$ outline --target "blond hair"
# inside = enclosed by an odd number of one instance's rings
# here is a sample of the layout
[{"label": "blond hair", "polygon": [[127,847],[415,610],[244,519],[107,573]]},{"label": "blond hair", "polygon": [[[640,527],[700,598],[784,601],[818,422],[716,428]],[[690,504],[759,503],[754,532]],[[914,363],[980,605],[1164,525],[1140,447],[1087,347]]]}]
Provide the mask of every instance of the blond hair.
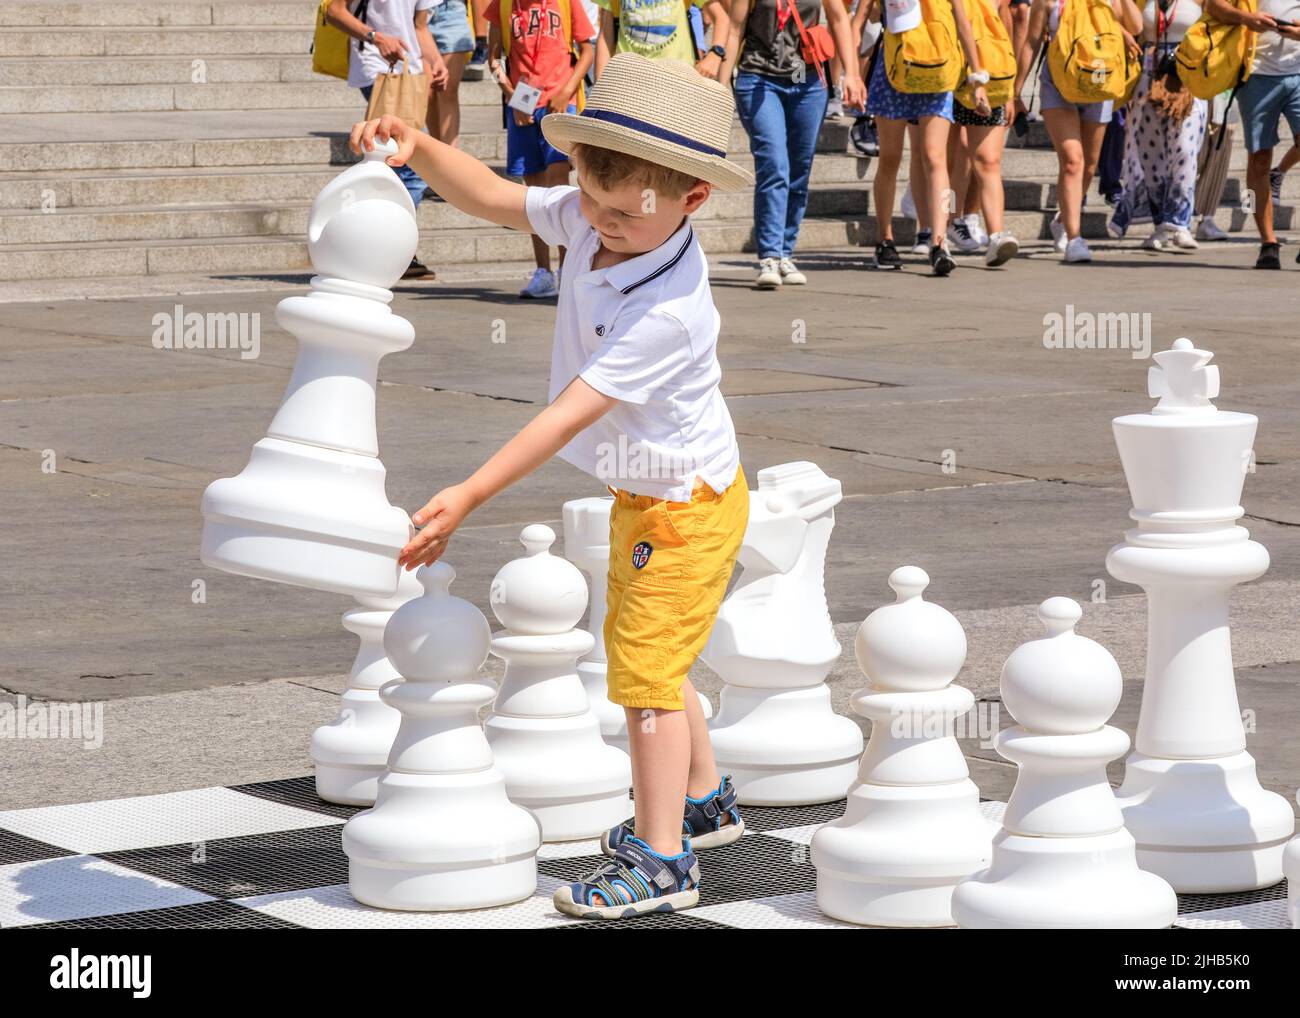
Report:
[{"label": "blond hair", "polygon": [[699,178],[627,153],[583,143],[574,143],[569,154],[580,163],[583,174],[602,190],[610,190],[629,184],[649,189],[670,199],[680,198],[699,182]]}]

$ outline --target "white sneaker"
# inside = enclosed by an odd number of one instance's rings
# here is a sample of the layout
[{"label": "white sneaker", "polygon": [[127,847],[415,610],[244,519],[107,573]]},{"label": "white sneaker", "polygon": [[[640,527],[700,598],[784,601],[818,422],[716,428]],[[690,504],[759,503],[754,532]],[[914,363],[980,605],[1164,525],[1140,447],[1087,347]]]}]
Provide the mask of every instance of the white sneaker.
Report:
[{"label": "white sneaker", "polygon": [[1143,238],[1140,246],[1143,250],[1160,251],[1164,249],[1164,241],[1158,229]]},{"label": "white sneaker", "polygon": [[1205,241],[1225,241],[1229,239],[1228,233],[1223,230],[1212,217],[1202,217],[1195,234],[1196,240]]},{"label": "white sneaker", "polygon": [[1199,244],[1188,229],[1184,227],[1173,227],[1164,229],[1161,239],[1166,246],[1171,246],[1186,250],[1195,250],[1199,248]]},{"label": "white sneaker", "polygon": [[1091,251],[1085,239],[1081,236],[1068,240],[1064,255],[1064,262],[1069,263],[1089,263],[1092,259]]},{"label": "white sneaker", "polygon": [[807,281],[806,276],[798,269],[793,260],[787,257],[779,259],[778,270],[782,283],[792,285],[804,285]]},{"label": "white sneaker", "polygon": [[1002,231],[994,233],[990,236],[985,258],[987,266],[999,266],[1008,261],[1018,253],[1019,247],[1018,242],[1014,236],[1008,232]]},{"label": "white sneaker", "polygon": [[910,250],[910,254],[928,256],[933,239],[931,230],[918,230],[913,244]]},{"label": "white sneaker", "polygon": [[780,270],[780,259],[772,257],[760,259],[760,269],[755,283],[759,289],[774,289],[782,286],[783,280]]},{"label": "white sneaker", "polygon": [[1059,211],[1049,225],[1050,231],[1054,241],[1054,247],[1057,253],[1063,254],[1066,252],[1068,240],[1064,226],[1060,221]]},{"label": "white sneaker", "polygon": [[910,183],[905,190],[904,194],[901,200],[900,207],[901,214],[905,217],[914,220],[918,219],[916,207],[913,198]]},{"label": "white sneaker", "polygon": [[947,228],[946,234],[950,246],[963,253],[977,253],[983,245],[970,233],[967,217],[957,217],[950,222]]},{"label": "white sneaker", "polygon": [[520,291],[519,296],[523,298],[540,299],[558,296],[558,290],[556,278],[551,271],[544,268],[537,267],[527,285]]},{"label": "white sneaker", "polygon": [[972,237],[977,241],[981,248],[987,246],[990,241],[990,236],[981,224],[979,213],[971,213],[964,217],[969,231]]}]

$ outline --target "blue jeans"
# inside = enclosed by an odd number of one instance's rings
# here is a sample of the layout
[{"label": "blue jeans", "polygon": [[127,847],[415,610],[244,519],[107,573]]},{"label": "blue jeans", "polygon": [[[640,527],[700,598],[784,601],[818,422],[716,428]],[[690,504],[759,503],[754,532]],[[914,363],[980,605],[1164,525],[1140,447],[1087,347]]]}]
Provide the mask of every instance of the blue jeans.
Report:
[{"label": "blue jeans", "polygon": [[[406,188],[416,208],[420,205],[426,186],[424,182],[408,164],[394,168],[394,171]],[[364,86],[360,90],[367,102],[369,102],[373,86]]]},{"label": "blue jeans", "polygon": [[756,248],[760,258],[792,256],[807,203],[810,176],[816,143],[828,100],[827,89],[815,75],[804,83],[747,72],[737,75],[735,90],[739,118],[748,134],[755,167],[754,211]]}]

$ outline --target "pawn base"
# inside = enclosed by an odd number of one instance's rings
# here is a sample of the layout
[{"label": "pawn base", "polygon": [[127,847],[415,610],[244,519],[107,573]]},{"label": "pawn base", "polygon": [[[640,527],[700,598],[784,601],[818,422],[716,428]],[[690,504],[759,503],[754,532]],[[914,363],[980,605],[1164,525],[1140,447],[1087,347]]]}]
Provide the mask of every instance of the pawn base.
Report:
[{"label": "pawn base", "polygon": [[1300,929],[1300,836],[1288,843],[1284,851],[1283,860],[1284,869],[1288,883],[1288,918],[1293,929]]},{"label": "pawn base", "polygon": [[1257,780],[1255,760],[1246,752],[1218,758],[1178,760],[1149,757],[1135,752],[1127,758],[1124,782],[1116,793],[1127,826],[1137,843],[1137,860],[1143,869],[1161,875],[1178,893],[1221,893],[1251,890],[1276,885],[1283,877],[1282,853],[1296,826],[1291,806],[1281,795],[1263,789]]},{"label": "pawn base", "polygon": [[323,800],[340,804],[369,806],[375,803],[379,778],[386,772],[388,756],[401,722],[401,714],[380,699],[378,690],[351,688],[343,693],[339,718],[316,729],[311,740],[310,752],[315,768],[317,794]]},{"label": "pawn base", "polygon": [[861,731],[855,722],[833,712],[828,687],[822,684],[798,689],[772,689],[727,685],[722,688],[719,712],[710,724],[710,736],[720,773],[731,774],[741,806],[790,806],[833,802],[844,797],[856,777],[864,743]]},{"label": "pawn base", "polygon": [[994,839],[992,866],[959,885],[952,895],[952,914],[959,927],[973,929],[1151,929],[1171,927],[1177,915],[1177,900],[1173,889],[1160,877],[1138,868],[1133,837],[1123,828],[1110,833],[1076,838],[1025,837],[1002,830]]}]

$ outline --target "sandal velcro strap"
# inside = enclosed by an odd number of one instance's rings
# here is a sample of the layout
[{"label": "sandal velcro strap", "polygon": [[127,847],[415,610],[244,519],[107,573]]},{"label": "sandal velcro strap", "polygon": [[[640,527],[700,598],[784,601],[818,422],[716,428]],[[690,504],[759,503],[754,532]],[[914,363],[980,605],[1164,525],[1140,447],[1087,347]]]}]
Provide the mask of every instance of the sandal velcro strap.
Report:
[{"label": "sandal velcro strap", "polygon": [[664,861],[645,851],[634,842],[624,842],[617,850],[615,858],[637,868],[644,876],[648,877],[661,891],[678,890],[678,882]]}]

